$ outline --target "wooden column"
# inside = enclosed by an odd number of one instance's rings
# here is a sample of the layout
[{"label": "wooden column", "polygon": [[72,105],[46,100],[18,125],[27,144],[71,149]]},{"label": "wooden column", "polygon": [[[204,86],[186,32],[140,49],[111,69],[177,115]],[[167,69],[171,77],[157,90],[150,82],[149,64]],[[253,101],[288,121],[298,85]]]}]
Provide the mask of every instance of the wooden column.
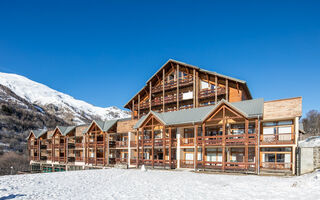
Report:
[{"label": "wooden column", "polygon": [[163,100],[162,104],[163,102],[163,112],[165,112],[165,70],[163,67],[163,75],[162,79],[163,85],[163,97],[162,102]]},{"label": "wooden column", "polygon": [[173,128],[169,127],[169,165],[171,169],[172,167],[172,129]]},{"label": "wooden column", "polygon": [[203,169],[205,169],[205,153],[206,155],[205,146],[205,137],[204,139],[205,135],[205,123],[203,123],[202,126],[202,161]]},{"label": "wooden column", "polygon": [[258,163],[259,159],[259,155],[260,157],[259,152],[259,135],[260,133],[258,131],[258,127],[259,123],[258,125],[259,122],[257,118],[255,121],[255,135],[256,139],[255,146],[255,159],[256,173],[258,173],[259,161]]},{"label": "wooden column", "polygon": [[163,134],[162,133],[163,140],[163,164],[165,168],[165,164],[166,158],[165,160],[166,150],[166,128],[164,125],[162,130]]},{"label": "wooden column", "polygon": [[144,164],[144,128],[142,128],[142,164]]},{"label": "wooden column", "polygon": [[198,134],[198,125],[195,125],[194,128],[195,129],[194,132],[194,153],[195,151],[194,155],[195,153],[194,158],[194,169],[197,169],[197,165],[198,159],[197,160],[198,154],[198,148],[197,144]]},{"label": "wooden column", "polygon": [[196,91],[196,83],[195,85],[196,81],[196,76],[195,78],[196,74],[195,72],[196,72],[194,68],[193,70],[193,108],[197,107],[196,106],[196,93],[195,95]]},{"label": "wooden column", "polygon": [[138,96],[138,119],[140,119],[140,93]]},{"label": "wooden column", "polygon": [[84,144],[85,150],[85,156],[84,154],[85,158],[85,163],[87,163],[87,153],[88,149],[87,138],[88,133],[85,133],[85,137],[84,135],[85,139],[84,137],[85,141],[85,146]]},{"label": "wooden column", "polygon": [[222,144],[222,169],[224,172],[225,168],[225,163],[226,157],[225,152],[226,154],[225,150],[226,136],[225,138],[226,134],[226,126],[225,111],[225,107],[223,107],[223,129]]},{"label": "wooden column", "polygon": [[52,138],[52,154],[51,152],[52,156],[52,161],[55,162],[55,157],[54,159],[55,155],[55,135],[53,135]]},{"label": "wooden column", "polygon": [[105,165],[105,159],[106,155],[105,157],[106,151],[106,144],[105,139],[106,141],[106,134],[107,133],[103,132],[103,165]]},{"label": "wooden column", "polygon": [[217,97],[218,93],[217,95],[218,91],[218,78],[219,77],[215,76],[215,104],[217,104],[218,99]]},{"label": "wooden column", "polygon": [[152,84],[150,80],[149,87],[149,108],[150,112],[151,110],[152,104],[151,106],[152,102]]},{"label": "wooden column", "polygon": [[152,167],[154,167],[154,120],[152,117]]},{"label": "wooden column", "polygon": [[179,110],[179,78],[180,80],[179,75],[179,65],[177,65],[177,78],[176,79],[177,83],[176,81],[177,91],[177,95],[176,93],[177,97],[177,110]]},{"label": "wooden column", "polygon": [[135,102],[133,98],[132,103],[132,111],[133,115],[132,113],[132,119],[136,118],[135,117],[135,105],[134,104]]},{"label": "wooden column", "polygon": [[65,135],[64,140],[64,161],[66,164],[67,160],[67,140]]},{"label": "wooden column", "polygon": [[138,127],[137,132],[137,140],[136,138],[137,144],[137,158],[136,161],[137,159],[136,164],[136,168],[138,168],[139,164],[139,133],[140,129]]},{"label": "wooden column", "polygon": [[225,85],[226,89],[226,101],[230,101],[229,100],[228,98],[229,98],[228,94],[229,96],[229,88],[228,83],[228,79],[226,79],[226,87]]},{"label": "wooden column", "polygon": [[199,76],[199,72],[196,72],[196,107],[199,107],[199,89],[200,85],[199,83],[200,81]]},{"label": "wooden column", "polygon": [[40,158],[41,150],[40,151],[41,142],[40,138],[37,139],[38,147],[38,159],[40,162]]},{"label": "wooden column", "polygon": [[95,141],[94,139],[95,143],[94,142],[95,145],[95,165],[97,165],[97,131],[95,131],[94,135],[95,133]]},{"label": "wooden column", "polygon": [[61,136],[60,133],[58,137],[59,139],[59,144],[58,153],[59,151],[58,156],[58,162],[60,162],[61,146]]},{"label": "wooden column", "polygon": [[248,119],[245,119],[245,157],[246,169],[248,169],[248,164],[247,166],[248,160],[248,154],[249,152],[248,149],[249,151],[248,146],[248,139],[249,139],[248,135],[248,131],[249,123]]},{"label": "wooden column", "polygon": [[110,137],[109,133],[106,133],[107,142],[106,147],[107,151],[106,149],[107,153],[106,158],[107,159],[106,164],[109,165],[110,163],[109,162],[110,148],[109,149],[110,145],[109,147],[110,143],[109,145]]}]

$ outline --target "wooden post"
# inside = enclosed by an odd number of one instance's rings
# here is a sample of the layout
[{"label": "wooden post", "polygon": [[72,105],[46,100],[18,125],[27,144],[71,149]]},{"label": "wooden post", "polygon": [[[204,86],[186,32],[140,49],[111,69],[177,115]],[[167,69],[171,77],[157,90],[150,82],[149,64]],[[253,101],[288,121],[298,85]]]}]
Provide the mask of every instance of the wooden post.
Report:
[{"label": "wooden post", "polygon": [[165,68],[163,68],[163,76],[162,80],[163,84],[163,100],[162,98],[163,104],[163,112],[165,112]]},{"label": "wooden post", "polygon": [[256,139],[255,146],[255,158],[256,166],[255,164],[256,168],[256,173],[258,174],[259,161],[258,157],[260,156],[259,153],[259,135],[257,134],[261,134],[258,131],[258,124],[259,122],[257,118],[255,121],[255,135]]},{"label": "wooden post", "polygon": [[197,107],[196,106],[196,93],[195,95],[196,91],[196,83],[195,85],[196,81],[196,76],[195,78],[196,74],[195,72],[196,72],[194,68],[193,70],[193,108]]},{"label": "wooden post", "polygon": [[197,70],[196,75],[196,107],[199,107],[199,90],[200,84],[199,73]]},{"label": "wooden post", "polygon": [[106,149],[105,137],[106,139],[106,134],[107,133],[103,132],[103,167],[105,164],[105,159],[106,155],[105,157],[106,152],[105,147]]},{"label": "wooden post", "polygon": [[94,132],[95,136],[95,165],[97,165],[97,131]]},{"label": "wooden post", "polygon": [[249,123],[248,119],[245,119],[245,164],[246,162],[245,166],[247,170],[249,166],[248,165],[248,151],[249,153],[248,148],[248,139],[249,139],[248,135],[248,131]]},{"label": "wooden post", "polygon": [[218,91],[218,78],[219,77],[215,76],[215,104],[217,104],[218,99],[217,97],[218,93],[217,95]]},{"label": "wooden post", "polygon": [[170,170],[172,167],[172,129],[173,128],[169,127],[169,162]]},{"label": "wooden post", "polygon": [[195,125],[194,128],[195,129],[194,132],[194,155],[195,153],[194,158],[194,169],[197,169],[197,164],[198,158],[197,160],[198,154],[197,140],[198,138],[198,125]]},{"label": "wooden post", "polygon": [[110,148],[109,149],[110,145],[109,147],[110,143],[109,145],[110,137],[110,136],[107,132],[106,134],[107,142],[106,149],[107,147],[107,153],[106,157],[107,161],[106,164],[109,165],[110,163],[109,162]]},{"label": "wooden post", "polygon": [[137,144],[137,158],[136,161],[137,159],[136,164],[136,168],[140,167],[139,166],[139,133],[140,129],[138,127],[137,132],[137,140],[136,138]]},{"label": "wooden post", "polygon": [[223,129],[222,144],[222,169],[224,172],[225,168],[225,160],[226,158],[225,155],[226,157],[225,153],[226,133],[226,126],[225,111],[225,107],[223,107]]},{"label": "wooden post", "polygon": [[149,87],[149,108],[151,112],[151,110],[152,104],[151,106],[152,102],[152,84],[150,80]]},{"label": "wooden post", "polygon": [[228,90],[229,92],[228,83],[228,79],[226,79],[226,101],[229,101],[228,96]]},{"label": "wooden post", "polygon": [[180,81],[179,72],[179,65],[177,65],[177,79],[176,77],[177,84],[176,82],[177,90],[177,95],[176,93],[177,97],[176,95],[177,99],[177,110],[179,110],[179,81],[180,83],[179,79]]},{"label": "wooden post", "polygon": [[154,167],[154,118],[152,118],[152,167]]},{"label": "wooden post", "polygon": [[205,123],[203,123],[202,126],[202,163],[204,171],[205,169],[205,153],[206,155],[205,146],[205,137],[204,139],[205,135]]},{"label": "wooden post", "polygon": [[165,164],[166,158],[165,160],[166,150],[166,128],[164,125],[162,131],[163,133],[162,135],[163,139],[163,163],[165,169]]},{"label": "wooden post", "polygon": [[142,128],[142,164],[144,164],[144,128]]},{"label": "wooden post", "polygon": [[51,152],[52,156],[52,161],[55,162],[55,134],[53,134],[52,139],[53,140],[52,143],[52,154]]},{"label": "wooden post", "polygon": [[132,105],[132,111],[133,115],[132,113],[132,119],[136,118],[135,117],[135,105],[134,104],[135,102],[133,98]]},{"label": "wooden post", "polygon": [[140,119],[140,93],[138,96],[138,119]]},{"label": "wooden post", "polygon": [[67,160],[67,144],[66,135],[64,138],[64,161],[66,164]]}]

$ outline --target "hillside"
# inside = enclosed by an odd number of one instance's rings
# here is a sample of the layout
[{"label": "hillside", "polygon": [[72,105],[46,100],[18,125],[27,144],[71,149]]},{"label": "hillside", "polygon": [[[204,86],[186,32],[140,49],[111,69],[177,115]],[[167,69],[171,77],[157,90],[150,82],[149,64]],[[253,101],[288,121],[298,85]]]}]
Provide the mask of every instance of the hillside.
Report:
[{"label": "hillside", "polygon": [[53,128],[57,125],[75,125],[87,123],[94,119],[105,120],[130,117],[129,112],[125,111],[113,106],[105,108],[94,106],[84,101],[75,99],[69,95],[59,92],[44,85],[31,80],[27,78],[16,74],[0,73],[0,149],[22,151],[25,146],[25,138],[27,135],[29,130],[43,128]]}]

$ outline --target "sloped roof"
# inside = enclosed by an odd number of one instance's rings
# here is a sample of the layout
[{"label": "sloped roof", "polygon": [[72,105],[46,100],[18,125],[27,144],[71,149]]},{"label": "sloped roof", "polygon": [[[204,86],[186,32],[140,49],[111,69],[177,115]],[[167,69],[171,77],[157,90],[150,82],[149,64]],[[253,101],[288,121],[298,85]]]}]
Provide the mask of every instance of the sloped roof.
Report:
[{"label": "sloped roof", "polygon": [[134,128],[139,128],[143,123],[149,115],[153,114],[157,118],[165,125],[176,125],[181,124],[198,123],[202,122],[213,112],[222,104],[226,104],[233,108],[245,116],[245,117],[250,118],[264,115],[263,114],[263,110],[264,100],[265,99],[261,98],[260,99],[256,99],[231,103],[224,100],[222,100],[217,104],[213,106],[209,106],[197,108],[168,112],[156,113],[158,112],[151,111],[145,116],[144,116],[135,124]]},{"label": "sloped roof", "polygon": [[[165,66],[171,62],[174,63],[188,67],[198,70],[199,70],[199,72],[207,73],[208,74],[215,75],[219,77],[225,78],[233,81],[238,82],[242,84],[244,84],[245,89],[247,90],[250,97],[252,98],[252,96],[248,87],[246,81],[235,78],[229,76],[203,69],[199,67],[192,65],[179,61],[173,59],[169,59],[165,64],[160,67],[158,71],[151,76],[146,82],[147,83],[153,79]],[[146,85],[127,102],[124,107],[126,107],[137,95],[138,94],[142,91],[148,86]]]},{"label": "sloped roof", "polygon": [[88,132],[93,123],[94,123],[104,132],[110,131],[108,130],[113,127],[117,122],[118,120],[119,122],[119,119],[115,119],[115,120],[102,121],[98,120],[93,120],[92,122],[88,127],[83,133],[84,134]]},{"label": "sloped roof", "polygon": [[29,135],[28,135],[27,139],[31,136],[32,132],[34,134],[35,138],[39,138],[40,137],[46,133],[47,133],[47,129],[40,129],[38,130],[34,130],[30,131]]},{"label": "sloped roof", "polygon": [[76,128],[76,126],[57,126],[57,127],[60,131],[63,136],[65,136],[70,133],[70,132]]}]

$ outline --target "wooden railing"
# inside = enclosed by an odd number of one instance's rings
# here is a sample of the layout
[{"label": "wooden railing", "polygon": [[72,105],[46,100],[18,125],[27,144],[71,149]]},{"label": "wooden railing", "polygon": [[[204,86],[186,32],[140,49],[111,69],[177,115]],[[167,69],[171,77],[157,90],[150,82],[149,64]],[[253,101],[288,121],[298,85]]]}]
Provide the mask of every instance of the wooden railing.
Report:
[{"label": "wooden railing", "polygon": [[59,162],[65,162],[66,161],[65,157],[59,157]]},{"label": "wooden railing", "polygon": [[225,169],[240,170],[246,170],[255,169],[255,163],[238,162],[226,162],[225,165]]},{"label": "wooden railing", "polygon": [[127,158],[116,158],[116,163],[127,164]]},{"label": "wooden railing", "polygon": [[245,142],[246,138],[245,134],[240,134],[242,135],[238,134],[240,135],[226,135],[225,137],[226,145],[243,145]]},{"label": "wooden railing", "polygon": [[[221,169],[222,167],[222,162],[205,161],[204,164],[205,168],[210,169]],[[202,163],[204,162],[199,161],[198,163],[198,167],[200,163],[202,165]],[[203,166],[200,166],[202,167],[203,167]]]},{"label": "wooden railing", "polygon": [[203,144],[202,143],[203,141],[205,145],[220,145],[222,144],[222,140],[223,136],[206,136],[204,137],[199,137],[197,143],[199,145]]},{"label": "wooden railing", "polygon": [[201,90],[199,94],[199,98],[205,98],[215,96],[215,92],[217,92],[217,95],[226,94],[226,92],[225,88],[220,87],[216,89],[205,89]]},{"label": "wooden railing", "polygon": [[116,148],[124,148],[128,147],[128,141],[116,141]]},{"label": "wooden railing", "polygon": [[47,149],[52,149],[52,144],[50,143],[51,144],[47,144]]},{"label": "wooden railing", "polygon": [[136,147],[137,146],[137,142],[135,141],[130,141],[130,147]]},{"label": "wooden railing", "polygon": [[105,164],[103,162],[104,158],[98,157],[96,159],[96,163],[99,164]]},{"label": "wooden railing", "polygon": [[83,143],[75,143],[75,147],[78,148],[83,148]]},{"label": "wooden railing", "polygon": [[87,157],[87,162],[90,164],[95,164],[95,158],[89,157],[88,159]]},{"label": "wooden railing", "polygon": [[[179,85],[180,87],[192,84],[193,83],[193,79],[192,76],[187,76],[182,79],[181,77],[179,80]],[[164,88],[166,90],[174,88],[177,86],[177,81],[172,80],[170,81],[165,81]],[[152,93],[154,93],[159,92],[163,90],[163,85],[161,84],[157,86],[154,86],[152,89]]]},{"label": "wooden railing", "polygon": [[185,168],[194,168],[194,161],[192,160],[180,160],[180,167]]},{"label": "wooden railing", "polygon": [[292,168],[292,163],[278,162],[277,163],[273,162],[262,162],[261,164],[261,168],[267,169],[280,170],[287,170]]},{"label": "wooden railing", "polygon": [[82,157],[77,157],[76,155],[75,160],[75,161],[79,162],[83,162],[84,160],[84,158]]},{"label": "wooden railing", "polygon": [[161,138],[157,138],[159,139],[154,139],[154,146],[163,146],[163,139]]},{"label": "wooden railing", "polygon": [[194,144],[194,138],[180,138],[180,145],[183,146],[193,146]]},{"label": "wooden railing", "polygon": [[289,133],[287,134],[270,134],[261,135],[261,143],[264,144],[293,144],[295,141],[295,134],[293,133]]}]

